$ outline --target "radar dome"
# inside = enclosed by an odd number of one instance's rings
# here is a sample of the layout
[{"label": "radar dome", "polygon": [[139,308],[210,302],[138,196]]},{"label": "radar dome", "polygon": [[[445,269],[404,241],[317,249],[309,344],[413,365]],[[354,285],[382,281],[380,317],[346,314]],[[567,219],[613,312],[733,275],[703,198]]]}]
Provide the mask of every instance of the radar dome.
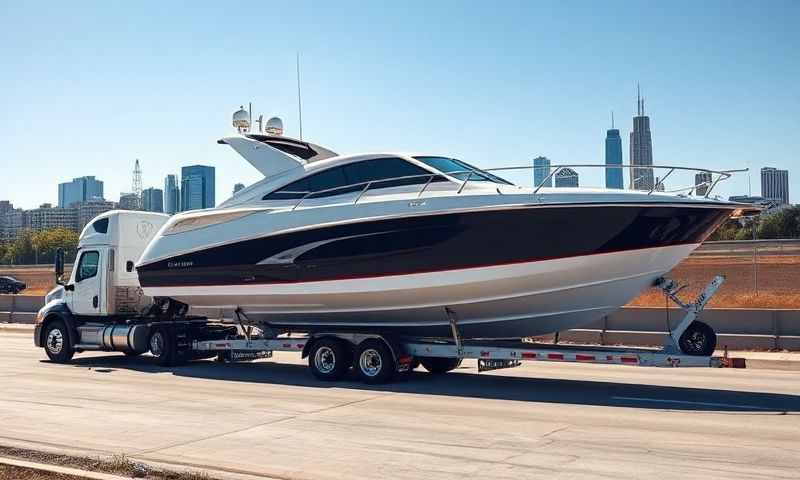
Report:
[{"label": "radar dome", "polygon": [[277,117],[272,117],[267,121],[266,128],[266,133],[273,135],[283,135],[283,123],[281,119]]},{"label": "radar dome", "polygon": [[249,120],[250,115],[248,111],[241,106],[240,109],[233,114],[232,123],[233,127],[235,128],[240,132],[244,131],[248,131],[250,127]]}]

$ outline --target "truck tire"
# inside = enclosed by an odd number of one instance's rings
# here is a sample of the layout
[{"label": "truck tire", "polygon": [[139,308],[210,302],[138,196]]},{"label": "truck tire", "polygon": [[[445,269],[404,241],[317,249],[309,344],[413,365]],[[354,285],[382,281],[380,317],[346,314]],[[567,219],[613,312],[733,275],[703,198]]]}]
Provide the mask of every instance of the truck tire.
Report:
[{"label": "truck tire", "polygon": [[457,358],[431,357],[421,357],[420,361],[423,367],[429,372],[433,374],[441,374],[446,373],[458,367],[461,363],[463,359]]},{"label": "truck tire", "polygon": [[175,365],[176,361],[176,346],[174,337],[168,328],[155,328],[151,334],[148,344],[149,344],[150,353],[154,356],[158,365],[167,367]]},{"label": "truck tire", "polygon": [[380,384],[385,383],[391,380],[396,372],[395,359],[391,351],[384,341],[377,339],[367,339],[357,346],[355,357],[354,366],[360,380],[368,384]]},{"label": "truck tire", "polygon": [[352,355],[350,345],[344,341],[334,338],[323,338],[313,343],[308,356],[309,367],[312,373],[317,379],[325,381],[334,381],[339,380],[343,377],[350,367]]},{"label": "truck tire", "polygon": [[716,335],[712,328],[708,325],[699,321],[693,321],[680,337],[679,342],[680,350],[685,354],[693,356],[711,356],[715,350],[717,341]]},{"label": "truck tire", "polygon": [[43,340],[43,345],[46,353],[51,361],[59,363],[68,363],[72,358],[74,354],[74,350],[70,340],[70,336],[65,324],[62,320],[54,320],[49,323],[44,332]]}]

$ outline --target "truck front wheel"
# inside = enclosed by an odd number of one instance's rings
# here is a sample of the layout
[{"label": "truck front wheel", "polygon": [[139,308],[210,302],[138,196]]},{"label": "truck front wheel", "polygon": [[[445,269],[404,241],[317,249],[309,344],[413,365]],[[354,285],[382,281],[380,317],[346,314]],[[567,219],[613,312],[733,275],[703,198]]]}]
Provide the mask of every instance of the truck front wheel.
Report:
[{"label": "truck front wheel", "polygon": [[53,320],[47,326],[44,333],[44,348],[47,355],[51,361],[59,363],[66,363],[71,360],[74,354],[74,350],[70,342],[69,334],[63,321],[59,320]]}]

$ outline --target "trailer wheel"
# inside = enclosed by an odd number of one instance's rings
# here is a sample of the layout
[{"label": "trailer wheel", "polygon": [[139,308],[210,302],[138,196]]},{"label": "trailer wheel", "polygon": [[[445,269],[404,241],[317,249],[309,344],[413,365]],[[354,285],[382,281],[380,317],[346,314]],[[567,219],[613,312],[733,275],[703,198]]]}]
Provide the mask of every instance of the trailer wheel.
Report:
[{"label": "trailer wheel", "polygon": [[358,346],[356,353],[354,365],[360,380],[368,384],[379,384],[389,382],[396,372],[395,360],[391,351],[384,341],[377,339],[367,339]]},{"label": "trailer wheel", "polygon": [[712,355],[716,347],[717,340],[716,335],[712,328],[703,322],[693,321],[680,337],[679,342],[679,346],[682,352],[688,355],[697,356],[708,356]]},{"label": "trailer wheel", "polygon": [[175,364],[175,341],[169,330],[162,328],[155,328],[151,334],[149,341],[149,345],[150,353],[155,357],[157,365],[164,366],[171,366]]},{"label": "trailer wheel", "polygon": [[59,320],[54,320],[48,324],[44,334],[44,349],[49,359],[54,362],[61,363],[66,363],[70,361],[75,353],[69,339],[69,334],[63,321]]},{"label": "trailer wheel", "polygon": [[441,374],[446,373],[460,366],[462,359],[458,358],[430,357],[421,357],[420,362],[427,371],[433,374]]},{"label": "trailer wheel", "polygon": [[350,359],[352,354],[349,352],[350,348],[348,344],[341,340],[333,338],[323,338],[315,342],[311,348],[308,356],[309,366],[313,375],[319,380],[330,381],[335,381],[341,379],[347,371],[350,366]]}]

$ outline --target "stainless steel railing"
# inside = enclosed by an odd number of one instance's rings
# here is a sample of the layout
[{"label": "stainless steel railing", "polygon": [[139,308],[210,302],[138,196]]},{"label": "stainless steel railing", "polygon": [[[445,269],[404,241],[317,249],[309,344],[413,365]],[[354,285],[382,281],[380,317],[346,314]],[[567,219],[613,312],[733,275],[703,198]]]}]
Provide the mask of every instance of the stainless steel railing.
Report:
[{"label": "stainless steel railing", "polygon": [[[461,181],[456,193],[460,194],[470,181],[478,181],[478,177],[483,177],[480,181],[487,181],[486,175],[481,175],[481,171],[488,173],[493,172],[532,170],[547,168],[538,166],[527,165],[519,166],[489,168],[480,171],[466,170],[394,177],[361,182],[315,191],[289,193],[303,193],[302,197],[291,207],[293,211],[309,198],[328,196],[338,191],[344,194],[351,192],[358,192],[352,204],[357,204],[372,187],[385,188],[380,186],[388,183],[416,179],[427,179],[417,193],[417,198],[421,197],[438,176],[444,181],[459,182],[458,178],[453,175],[467,174],[466,180]],[[658,190],[665,180],[676,171],[684,171],[702,173],[706,173],[711,176],[711,180],[665,191],[666,193],[683,192],[691,194],[702,187],[707,187],[702,197],[708,198],[715,187],[721,182],[729,178],[735,173],[747,172],[749,169],[723,170],[714,170],[688,167],[659,165],[616,165],[594,164],[563,164],[561,165],[551,165],[548,174],[534,187],[533,194],[537,194],[548,181],[566,168],[591,168],[614,169],[632,168],[639,170],[649,170],[663,169],[668,171],[665,175],[658,178],[648,189],[648,195]],[[496,193],[502,194],[498,186]]]}]

